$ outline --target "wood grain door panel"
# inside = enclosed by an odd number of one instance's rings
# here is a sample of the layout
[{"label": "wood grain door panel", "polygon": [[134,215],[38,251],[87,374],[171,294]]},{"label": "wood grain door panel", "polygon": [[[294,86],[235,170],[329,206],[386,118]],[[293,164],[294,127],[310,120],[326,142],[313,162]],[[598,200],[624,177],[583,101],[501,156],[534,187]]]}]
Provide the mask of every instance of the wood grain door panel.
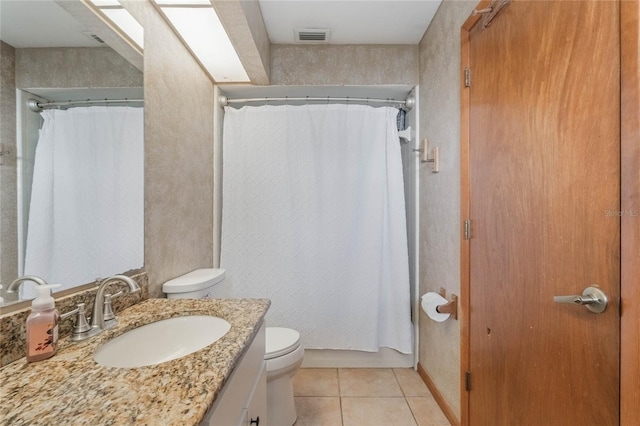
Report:
[{"label": "wood grain door panel", "polygon": [[[470,49],[471,80],[469,118],[470,209],[473,229],[470,244],[470,358],[472,384],[469,402],[471,425],[613,425],[619,422],[619,334],[620,248],[620,103],[618,2],[608,1],[514,1],[484,30],[477,24],[471,32]],[[602,288],[612,301],[607,312],[593,314],[583,307],[553,303],[553,295],[581,294],[586,287],[595,284]]]}]

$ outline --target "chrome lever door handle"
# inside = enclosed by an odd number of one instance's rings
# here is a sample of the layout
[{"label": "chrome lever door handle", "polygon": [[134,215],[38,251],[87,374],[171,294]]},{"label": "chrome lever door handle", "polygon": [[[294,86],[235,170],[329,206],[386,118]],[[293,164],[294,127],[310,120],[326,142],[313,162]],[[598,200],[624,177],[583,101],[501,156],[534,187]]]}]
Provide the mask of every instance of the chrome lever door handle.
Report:
[{"label": "chrome lever door handle", "polygon": [[586,306],[587,309],[595,313],[601,313],[606,310],[608,303],[608,299],[606,295],[599,287],[592,286],[585,289],[582,295],[556,296],[552,297],[555,303],[560,303],[582,305]]},{"label": "chrome lever door handle", "polygon": [[591,295],[586,296],[571,295],[573,296],[554,296],[554,302],[559,303],[573,304],[582,305],[586,305],[595,304],[599,303],[599,300]]}]

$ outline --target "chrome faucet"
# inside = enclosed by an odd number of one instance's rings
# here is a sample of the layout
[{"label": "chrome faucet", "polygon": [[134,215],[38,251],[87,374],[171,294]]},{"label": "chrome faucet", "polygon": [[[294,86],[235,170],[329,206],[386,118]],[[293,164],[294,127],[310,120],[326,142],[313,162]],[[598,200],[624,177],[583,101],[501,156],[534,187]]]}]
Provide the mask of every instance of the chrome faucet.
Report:
[{"label": "chrome faucet", "polygon": [[17,291],[21,283],[26,281],[30,281],[34,282],[39,285],[43,286],[48,285],[45,280],[37,276],[31,275],[27,275],[20,277],[15,280],[7,287],[6,292],[13,293]]},{"label": "chrome faucet", "polygon": [[91,322],[91,326],[95,331],[99,332],[105,329],[104,309],[105,295],[105,290],[109,284],[120,281],[126,283],[129,287],[129,293],[135,293],[141,290],[136,281],[124,275],[115,275],[105,279],[99,285],[95,297]]}]

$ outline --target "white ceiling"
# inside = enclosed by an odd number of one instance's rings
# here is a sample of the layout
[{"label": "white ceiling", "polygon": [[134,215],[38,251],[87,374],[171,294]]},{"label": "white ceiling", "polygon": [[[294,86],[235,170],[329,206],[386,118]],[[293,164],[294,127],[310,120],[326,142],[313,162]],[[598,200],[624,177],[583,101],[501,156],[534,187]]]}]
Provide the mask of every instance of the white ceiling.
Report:
[{"label": "white ceiling", "polygon": [[[417,44],[420,40],[442,0],[259,0],[267,29],[271,42],[275,44],[294,44],[294,28],[327,28],[331,30],[329,44]],[[0,0],[0,39],[17,48],[34,47],[68,47],[99,46],[100,44],[82,32],[87,30],[52,0]]]},{"label": "white ceiling", "polygon": [[83,34],[86,30],[82,25],[52,0],[0,0],[0,39],[6,43],[16,48],[43,47],[93,47],[102,45],[93,39],[89,35]]},{"label": "white ceiling", "polygon": [[259,0],[266,27],[272,44],[294,44],[294,29],[298,28],[331,29],[329,44],[418,44],[440,4],[442,0]]}]

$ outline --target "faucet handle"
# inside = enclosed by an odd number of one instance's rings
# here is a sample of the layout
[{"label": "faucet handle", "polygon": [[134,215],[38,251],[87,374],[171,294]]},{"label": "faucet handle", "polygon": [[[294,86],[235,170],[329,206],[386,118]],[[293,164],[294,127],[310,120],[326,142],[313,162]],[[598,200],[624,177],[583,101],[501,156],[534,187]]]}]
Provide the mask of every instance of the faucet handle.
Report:
[{"label": "faucet handle", "polygon": [[72,333],[72,340],[76,341],[78,340],[82,340],[88,337],[87,334],[92,328],[89,324],[86,317],[85,310],[85,303],[78,303],[76,309],[73,310],[60,315],[60,319],[63,320],[77,313],[74,327]]},{"label": "faucet handle", "polygon": [[104,311],[103,317],[105,321],[114,320],[116,317],[114,312],[112,308],[112,300],[122,295],[123,291],[122,290],[112,295],[110,294],[105,294],[104,298],[103,313]]}]

